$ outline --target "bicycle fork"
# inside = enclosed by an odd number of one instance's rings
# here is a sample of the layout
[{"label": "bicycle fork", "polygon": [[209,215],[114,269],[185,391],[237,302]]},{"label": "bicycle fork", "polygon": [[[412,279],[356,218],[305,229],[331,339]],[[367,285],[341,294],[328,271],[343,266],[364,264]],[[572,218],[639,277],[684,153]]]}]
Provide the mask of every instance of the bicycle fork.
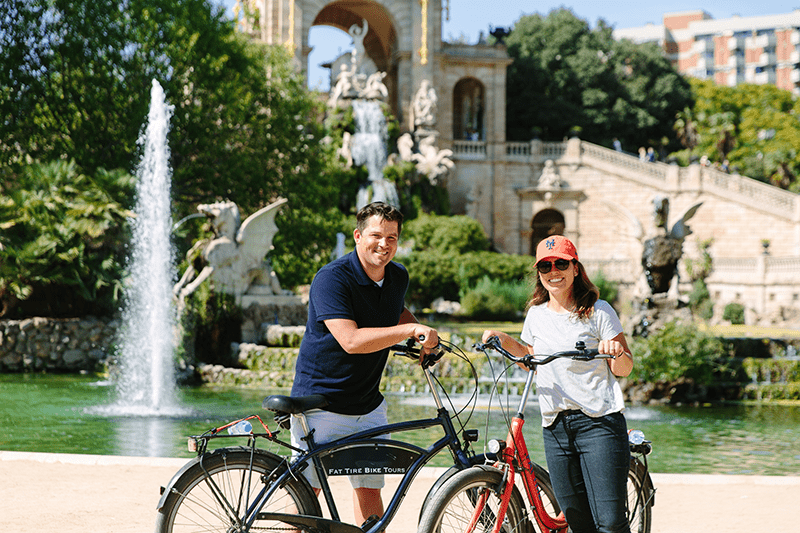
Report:
[{"label": "bicycle fork", "polygon": [[522,428],[524,424],[524,417],[523,413],[519,413],[511,420],[511,426],[503,453],[503,460],[508,464],[516,459],[518,466],[521,470],[523,482],[532,514],[541,531],[545,532],[566,533],[568,526],[563,511],[556,517],[550,516],[543,504],[536,479],[535,473],[530,458],[527,446],[522,435]]}]

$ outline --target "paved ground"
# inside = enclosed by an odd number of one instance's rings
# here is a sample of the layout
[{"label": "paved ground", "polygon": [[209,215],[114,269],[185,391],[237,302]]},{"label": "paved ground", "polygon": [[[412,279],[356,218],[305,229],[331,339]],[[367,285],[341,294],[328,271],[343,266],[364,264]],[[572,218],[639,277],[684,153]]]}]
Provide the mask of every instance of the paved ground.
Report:
[{"label": "paved ground", "polygon": [[[6,530],[18,533],[37,533],[43,530],[56,530],[62,533],[116,533],[153,531],[160,486],[166,484],[175,472],[188,459],[152,458],[12,452],[0,451],[0,521]],[[652,533],[712,532],[717,533],[796,533],[800,525],[800,477],[728,476],[654,474],[653,478],[657,491]],[[389,533],[414,533],[421,501],[441,469],[426,469],[415,482]],[[343,517],[351,517],[350,489],[345,477],[339,479],[333,489],[346,501],[341,506]],[[394,487],[389,476],[384,494]]]}]

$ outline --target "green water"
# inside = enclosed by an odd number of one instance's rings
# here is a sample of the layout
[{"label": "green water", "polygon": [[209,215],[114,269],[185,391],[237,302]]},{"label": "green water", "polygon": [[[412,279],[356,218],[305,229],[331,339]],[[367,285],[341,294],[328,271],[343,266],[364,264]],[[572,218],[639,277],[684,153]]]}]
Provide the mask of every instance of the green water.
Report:
[{"label": "green water", "polygon": [[[0,420],[3,430],[0,434],[0,450],[163,457],[192,457],[186,448],[186,437],[251,414],[265,414],[264,420],[274,429],[271,416],[260,408],[263,397],[269,392],[244,389],[224,389],[208,386],[179,389],[179,400],[184,412],[165,417],[124,417],[98,413],[113,401],[113,386],[94,377],[0,374]],[[642,429],[655,446],[650,459],[651,470],[662,473],[747,474],[758,475],[800,475],[800,405],[734,405],[715,407],[630,407],[626,412],[629,428]],[[435,416],[435,410],[425,398],[393,395],[389,399],[391,421]],[[502,414],[495,407],[488,418],[485,406],[476,408],[467,427],[480,429],[481,436],[502,437],[505,433]],[[526,413],[526,434],[532,460],[544,464],[538,408],[531,404]],[[394,436],[425,447],[436,439],[435,429]],[[446,466],[447,453],[438,456],[435,466]]]}]

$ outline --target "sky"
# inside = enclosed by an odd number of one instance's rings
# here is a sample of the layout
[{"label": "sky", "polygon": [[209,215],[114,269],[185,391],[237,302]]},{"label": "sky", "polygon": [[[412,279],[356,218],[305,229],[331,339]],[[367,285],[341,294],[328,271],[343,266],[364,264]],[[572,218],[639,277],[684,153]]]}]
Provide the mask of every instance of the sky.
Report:
[{"label": "sky", "polygon": [[[738,15],[745,17],[786,13],[800,7],[800,0],[653,0],[649,2],[641,0],[570,0],[562,2],[546,2],[529,0],[442,0],[445,5],[449,1],[450,7],[449,21],[443,21],[443,39],[456,40],[463,36],[468,43],[477,42],[480,31],[487,34],[490,27],[510,27],[522,16],[537,13],[544,15],[554,9],[565,7],[571,9],[576,16],[587,21],[593,28],[601,17],[614,28],[626,28],[643,26],[648,23],[661,24],[663,14],[682,11],[706,10],[714,19],[723,19]],[[309,58],[309,87],[328,90],[328,70],[320,68],[319,64],[331,62],[343,53],[351,49],[351,38],[345,33],[329,27],[314,27],[309,34],[309,44],[313,49]],[[236,0],[213,0],[231,9]]]}]

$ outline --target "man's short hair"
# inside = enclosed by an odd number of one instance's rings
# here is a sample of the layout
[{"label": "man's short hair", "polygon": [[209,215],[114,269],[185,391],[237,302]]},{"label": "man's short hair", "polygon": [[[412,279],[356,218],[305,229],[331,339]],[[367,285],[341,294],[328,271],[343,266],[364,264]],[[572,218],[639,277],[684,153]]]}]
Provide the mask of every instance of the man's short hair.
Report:
[{"label": "man's short hair", "polygon": [[398,228],[398,234],[401,232],[403,219],[403,215],[398,209],[391,205],[383,202],[373,202],[361,208],[356,215],[357,221],[357,228],[359,232],[363,232],[367,225],[367,221],[373,216],[378,216],[383,220],[391,222],[397,222]]}]

